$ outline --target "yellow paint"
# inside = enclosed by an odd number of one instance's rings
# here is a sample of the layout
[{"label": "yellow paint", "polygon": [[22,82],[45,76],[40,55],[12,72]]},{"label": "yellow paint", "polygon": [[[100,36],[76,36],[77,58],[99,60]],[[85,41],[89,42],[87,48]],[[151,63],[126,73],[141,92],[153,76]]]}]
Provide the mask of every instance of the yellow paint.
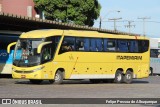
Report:
[{"label": "yellow paint", "polygon": [[[13,78],[21,78],[22,75],[25,75],[26,79],[41,79],[45,80],[50,79],[54,79],[57,69],[62,68],[65,70],[65,74],[64,78],[66,79],[70,79],[72,75],[86,75],[84,76],[93,75],[108,75],[108,76],[112,75],[114,76],[116,71],[118,68],[122,68],[125,75],[127,69],[131,68],[132,70],[133,68],[133,72],[137,79],[138,78],[144,78],[148,77],[149,73],[149,62],[150,58],[149,56],[150,52],[149,51],[142,53],[121,53],[115,52],[117,53],[107,52],[67,52],[62,54],[58,54],[64,35],[70,36],[81,37],[89,37],[106,38],[110,38],[129,39],[133,39],[133,40],[137,39],[142,40],[146,39],[146,38],[138,36],[138,37],[126,35],[111,34],[105,33],[101,33],[94,31],[88,31],[68,30],[34,30],[36,31],[32,31],[25,33],[24,33],[19,37],[22,38],[45,38],[47,37],[61,35],[62,37],[57,47],[54,58],[53,60],[44,64],[32,67],[19,67],[13,66],[14,71],[12,72]],[[141,60],[117,60],[117,55],[128,56],[141,56],[144,58]],[[25,72],[34,70],[42,67],[42,69],[40,70],[35,71],[32,73],[16,73],[16,71],[23,71]],[[39,52],[40,54],[42,46],[46,44],[45,42],[41,44],[43,45],[38,47],[38,54]]]}]

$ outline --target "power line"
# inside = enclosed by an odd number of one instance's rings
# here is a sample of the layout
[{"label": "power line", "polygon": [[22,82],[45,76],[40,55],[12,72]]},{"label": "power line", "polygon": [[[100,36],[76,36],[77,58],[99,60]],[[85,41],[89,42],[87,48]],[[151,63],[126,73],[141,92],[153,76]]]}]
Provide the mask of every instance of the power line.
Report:
[{"label": "power line", "polygon": [[135,25],[131,25],[132,22],[135,22],[133,21],[128,21],[128,25],[125,25],[125,27],[129,29],[129,35],[131,32],[131,28],[134,27],[135,27]]},{"label": "power line", "polygon": [[[144,21],[147,22],[156,23],[160,23],[159,21]],[[142,21],[134,21],[137,22],[144,22]]]},{"label": "power line", "polygon": [[137,19],[142,19],[143,21],[143,34],[145,37],[145,23],[146,19],[152,19],[148,17],[142,17]]},{"label": "power line", "polygon": [[[159,21],[145,21],[146,22],[156,23],[160,23]],[[110,21],[104,20],[106,21],[101,21],[103,22],[114,22],[114,21]],[[127,20],[122,21],[124,20],[120,21],[115,21],[117,22],[125,22]],[[135,21],[133,22],[140,22],[140,23],[144,21]],[[96,20],[93,22],[100,22],[100,21],[96,21]]]},{"label": "power line", "polygon": [[113,18],[108,20],[113,20],[114,22],[114,30],[117,31],[116,26],[116,21],[121,19],[123,18]]},{"label": "power line", "polygon": [[111,10],[113,11],[109,11],[103,18],[100,16],[99,28],[101,28],[102,24],[104,18],[110,14],[108,13],[115,12],[119,12],[117,13],[121,12],[117,10]]}]

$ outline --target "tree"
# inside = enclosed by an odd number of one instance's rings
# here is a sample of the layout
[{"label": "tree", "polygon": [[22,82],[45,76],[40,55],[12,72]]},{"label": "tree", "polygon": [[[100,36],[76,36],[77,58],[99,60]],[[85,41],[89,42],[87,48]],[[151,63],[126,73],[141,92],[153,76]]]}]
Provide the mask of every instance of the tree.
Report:
[{"label": "tree", "polygon": [[97,0],[34,0],[36,8],[42,10],[44,13],[46,19],[57,21],[64,22],[72,22],[72,23],[80,25],[84,25],[93,26],[94,22],[94,20],[98,18],[100,14],[100,11],[101,7]]}]

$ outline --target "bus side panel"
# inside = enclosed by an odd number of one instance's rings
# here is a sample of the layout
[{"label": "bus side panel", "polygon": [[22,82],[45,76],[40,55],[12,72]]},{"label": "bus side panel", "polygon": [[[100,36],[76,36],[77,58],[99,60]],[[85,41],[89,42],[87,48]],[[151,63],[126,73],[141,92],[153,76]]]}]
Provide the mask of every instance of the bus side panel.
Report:
[{"label": "bus side panel", "polygon": [[14,51],[12,49],[10,54],[8,54],[6,50],[0,50],[0,73],[3,74],[11,74],[12,68],[12,61],[13,63],[12,59]]},{"label": "bus side panel", "polygon": [[[137,60],[133,59],[134,60],[128,59],[117,59],[117,57],[118,53],[104,53],[106,52],[98,53],[98,54],[95,52],[67,52],[56,56],[57,60],[58,63],[56,68],[60,68],[61,67],[65,69],[65,78],[68,79],[81,79],[100,78],[114,78],[116,73],[117,69],[122,68],[123,70],[124,75],[129,67],[130,68],[133,69],[134,77],[135,78],[141,78],[149,76],[145,73],[148,69],[149,61],[147,64],[147,61],[148,59]],[[134,55],[132,54],[120,53],[120,55],[125,56],[132,56]],[[133,54],[136,56],[140,55],[138,54]],[[141,56],[144,57],[145,55]],[[141,63],[144,62],[144,64]]]},{"label": "bus side panel", "polygon": [[[142,75],[139,78],[147,78],[149,76],[149,65],[145,63],[141,63],[140,65],[141,65],[141,71],[140,72],[142,72],[140,73]],[[137,77],[138,78],[138,77]]]},{"label": "bus side panel", "polygon": [[152,69],[153,74],[160,74],[160,58],[150,58],[150,66]]},{"label": "bus side panel", "polygon": [[0,74],[11,74],[12,70],[12,62],[13,62],[12,60],[14,51],[14,47],[15,46],[11,47],[11,52],[9,55],[7,52],[7,48],[8,44],[12,43],[13,42],[17,41],[18,38],[20,34],[8,34],[9,32],[8,30],[6,33],[2,34],[0,32]]},{"label": "bus side panel", "polygon": [[110,78],[114,78],[115,76],[113,72],[112,74],[112,65],[108,63],[94,63],[96,62],[92,63],[88,62],[89,63],[79,63],[81,62],[77,63],[77,64],[70,77],[72,79],[95,79],[102,78],[100,79]]}]

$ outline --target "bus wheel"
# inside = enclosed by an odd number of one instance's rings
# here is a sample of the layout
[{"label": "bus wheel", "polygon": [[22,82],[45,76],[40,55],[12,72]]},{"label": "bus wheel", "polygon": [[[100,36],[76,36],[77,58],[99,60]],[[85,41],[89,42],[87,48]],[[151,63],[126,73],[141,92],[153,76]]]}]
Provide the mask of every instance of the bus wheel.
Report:
[{"label": "bus wheel", "polygon": [[150,67],[150,70],[149,75],[152,76],[153,76],[153,68]]},{"label": "bus wheel", "polygon": [[115,76],[114,82],[117,83],[121,83],[123,79],[123,75],[122,72],[123,71],[117,70]]},{"label": "bus wheel", "polygon": [[59,70],[56,72],[55,79],[54,83],[57,84],[62,84],[63,80],[63,72]]},{"label": "bus wheel", "polygon": [[38,80],[30,79],[30,82],[33,84],[39,84],[44,80]]},{"label": "bus wheel", "polygon": [[133,72],[132,72],[129,70],[128,69],[124,77],[124,82],[128,84],[130,84],[132,82],[133,76]]},{"label": "bus wheel", "polygon": [[102,81],[98,79],[90,79],[90,82],[93,83],[100,83]]}]

